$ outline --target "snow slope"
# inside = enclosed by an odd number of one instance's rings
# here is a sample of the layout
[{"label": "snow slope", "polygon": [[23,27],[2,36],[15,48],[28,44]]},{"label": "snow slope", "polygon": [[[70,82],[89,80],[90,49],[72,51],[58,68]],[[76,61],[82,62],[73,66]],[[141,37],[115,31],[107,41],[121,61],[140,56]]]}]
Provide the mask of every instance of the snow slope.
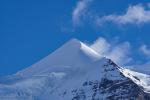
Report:
[{"label": "snow slope", "polygon": [[149,84],[147,84],[149,81],[149,77],[129,70],[124,69],[118,66],[111,60],[100,55],[96,52],[78,40],[72,39],[54,52],[38,62],[25,69],[18,72],[14,75],[0,79],[0,100],[58,100],[127,100],[134,100],[141,99],[145,100],[150,98],[149,95]]}]

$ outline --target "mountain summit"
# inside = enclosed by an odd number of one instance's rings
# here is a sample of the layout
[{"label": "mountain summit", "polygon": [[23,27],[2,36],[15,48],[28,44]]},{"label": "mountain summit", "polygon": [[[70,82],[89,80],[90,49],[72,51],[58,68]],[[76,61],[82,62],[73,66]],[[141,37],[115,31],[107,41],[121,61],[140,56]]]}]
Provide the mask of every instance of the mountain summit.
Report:
[{"label": "mountain summit", "polygon": [[87,46],[83,43],[76,39],[71,39],[71,40],[55,51],[51,54],[46,57],[40,61],[23,70],[18,72],[17,75],[26,76],[30,76],[39,74],[43,73],[48,72],[56,68],[57,67],[62,67],[60,68],[67,66],[78,67],[82,67],[82,64],[87,64],[90,62],[88,61],[97,60],[101,58],[101,56],[99,54]]},{"label": "mountain summit", "polygon": [[[14,75],[7,77],[0,82],[0,100],[7,100],[11,99],[16,100],[139,100],[137,99],[144,100],[149,100],[150,98],[148,86],[149,86],[148,82],[149,76],[148,76],[131,71],[118,66],[112,60],[102,56],[89,47],[83,43],[76,39],[72,39],[51,54],[44,58],[38,62],[30,66],[29,67],[18,72]],[[141,76],[147,78],[147,83],[141,79],[140,80]]]}]

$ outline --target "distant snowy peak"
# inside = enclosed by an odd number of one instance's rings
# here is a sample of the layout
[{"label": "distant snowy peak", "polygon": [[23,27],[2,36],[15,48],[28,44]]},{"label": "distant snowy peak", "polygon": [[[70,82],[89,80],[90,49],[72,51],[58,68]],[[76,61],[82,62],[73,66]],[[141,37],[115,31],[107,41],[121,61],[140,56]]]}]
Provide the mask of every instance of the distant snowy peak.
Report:
[{"label": "distant snowy peak", "polygon": [[[38,74],[45,72],[49,70],[50,71],[55,69],[56,67],[69,66],[76,67],[74,66],[80,67],[82,64],[87,63],[98,60],[104,57],[102,57],[102,56],[86,45],[80,41],[76,39],[71,39],[70,41],[66,43],[51,54],[44,58],[38,62],[23,70],[18,72],[16,75],[26,76],[30,76]],[[88,62],[85,62],[86,61]]]}]

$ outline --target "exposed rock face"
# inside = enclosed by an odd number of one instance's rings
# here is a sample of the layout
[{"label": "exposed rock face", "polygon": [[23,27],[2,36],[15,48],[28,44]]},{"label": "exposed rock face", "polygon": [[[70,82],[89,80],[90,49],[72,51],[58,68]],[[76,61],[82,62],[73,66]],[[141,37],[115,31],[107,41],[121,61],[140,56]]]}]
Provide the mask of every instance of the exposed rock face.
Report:
[{"label": "exposed rock face", "polygon": [[139,87],[132,82],[127,80],[126,82],[119,83],[119,84],[115,82],[111,82],[110,80],[105,80],[101,82],[96,81],[94,82],[85,82],[86,85],[83,86],[87,87],[85,86],[91,86],[92,90],[92,94],[90,99],[88,98],[90,97],[85,95],[86,91],[84,89],[74,90],[73,92],[75,96],[74,96],[72,100],[149,100],[150,98],[149,94],[144,93]]},{"label": "exposed rock face", "polygon": [[[110,60],[109,59],[107,64],[104,64],[104,66],[106,74],[108,74],[112,71],[118,71],[120,74],[121,80],[112,80],[108,79],[104,76],[105,77],[100,80],[88,81],[87,81],[83,83],[83,84],[80,88],[72,90],[71,92],[73,97],[71,100],[150,100],[150,94],[146,93],[142,90],[142,87],[140,87],[136,84],[130,79],[125,77],[118,69],[119,67],[114,63]],[[63,98],[66,94],[67,97],[67,92],[64,93]],[[90,93],[87,92],[91,91],[90,92]]]}]

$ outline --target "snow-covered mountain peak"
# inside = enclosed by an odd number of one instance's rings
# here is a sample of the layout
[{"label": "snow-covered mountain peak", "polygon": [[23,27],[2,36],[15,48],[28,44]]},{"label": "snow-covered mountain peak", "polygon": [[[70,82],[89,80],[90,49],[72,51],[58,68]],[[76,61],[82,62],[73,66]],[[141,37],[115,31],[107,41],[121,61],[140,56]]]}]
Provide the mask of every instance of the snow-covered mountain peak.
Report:
[{"label": "snow-covered mountain peak", "polygon": [[81,41],[75,38],[70,39],[67,43],[74,44],[72,45],[79,44],[81,43]]},{"label": "snow-covered mountain peak", "polygon": [[76,39],[72,39],[66,43],[51,54],[44,58],[38,62],[21,71],[20,71],[15,75],[26,76],[30,76],[39,74],[51,71],[59,67],[60,68],[67,66],[76,67],[81,67],[89,64],[100,59],[104,58],[85,44],[80,41]]},{"label": "snow-covered mountain peak", "polygon": [[61,47],[57,50],[56,49],[56,53],[59,49],[59,52],[68,51],[66,52],[72,51],[70,52],[74,53],[74,51],[79,50],[81,52],[85,53],[85,55],[86,55],[93,58],[94,60],[94,58],[98,58],[102,57],[102,56],[92,49],[87,45],[86,44],[82,42],[77,39],[74,38],[72,39],[66,43]]},{"label": "snow-covered mountain peak", "polygon": [[126,70],[120,67],[111,60],[107,58],[102,56],[85,44],[80,41],[76,39],[72,39],[52,53],[38,62],[32,65],[25,69],[18,72],[13,76],[8,77],[4,79],[0,86],[0,96],[8,98],[13,96],[16,99],[12,98],[10,99],[17,100],[73,100],[138,100],[136,99],[144,100],[146,98],[150,99],[149,88],[146,90],[146,94],[143,87],[149,87],[150,85],[145,83],[144,84],[145,80],[140,80],[137,76],[149,78],[140,74],[135,74],[134,72]]}]

